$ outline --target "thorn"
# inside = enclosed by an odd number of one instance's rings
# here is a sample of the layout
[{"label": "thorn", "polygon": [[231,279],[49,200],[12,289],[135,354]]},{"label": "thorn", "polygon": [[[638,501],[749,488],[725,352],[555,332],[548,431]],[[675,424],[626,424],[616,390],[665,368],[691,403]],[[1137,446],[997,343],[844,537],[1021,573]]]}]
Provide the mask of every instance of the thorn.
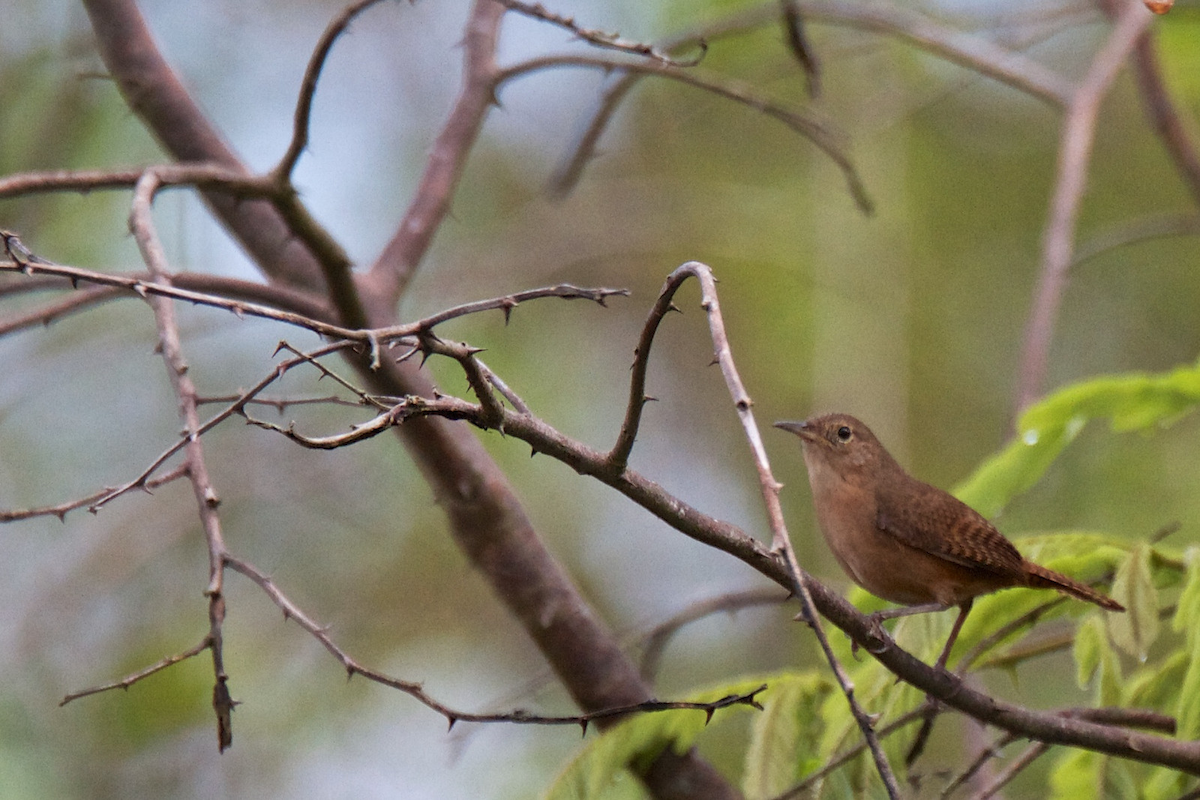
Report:
[{"label": "thorn", "polygon": [[683,314],[682,310],[672,301],[668,306],[667,311],[673,311]]},{"label": "thorn", "polygon": [[712,366],[717,365],[720,363],[719,359],[715,355],[712,360],[709,362],[707,366]]},{"label": "thorn", "polygon": [[447,715],[448,723],[447,733],[451,732],[458,720],[455,716],[451,715]]},{"label": "thorn", "polygon": [[272,354],[272,357],[276,356],[282,350],[288,347],[287,342],[283,340],[280,340]]},{"label": "thorn", "polygon": [[714,708],[710,707],[705,710],[706,717],[705,726],[706,726],[710,723],[714,713]]},{"label": "thorn", "polygon": [[581,729],[582,729],[581,733],[582,737],[586,737],[589,722],[586,717],[580,720]]},{"label": "thorn", "polygon": [[532,458],[538,454],[539,454],[539,452],[536,448],[531,446],[530,458],[532,459]]}]

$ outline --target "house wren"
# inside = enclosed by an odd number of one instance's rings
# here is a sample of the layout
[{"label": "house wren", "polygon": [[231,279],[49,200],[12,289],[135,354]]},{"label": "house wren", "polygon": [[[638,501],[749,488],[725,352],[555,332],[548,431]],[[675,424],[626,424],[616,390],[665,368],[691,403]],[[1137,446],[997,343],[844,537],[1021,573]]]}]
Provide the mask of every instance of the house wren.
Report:
[{"label": "house wren", "polygon": [[1122,605],[1082,583],[1024,559],[1012,543],[979,513],[946,492],[909,476],[863,423],[846,414],[831,414],[800,422],[778,422],[774,425],[801,437],[819,527],[838,562],[853,581],[876,596],[908,607],[877,613],[876,620],[959,607],[960,612],[937,666],[942,668],[975,597],[1008,587],[1051,588],[1114,611],[1124,611]]}]

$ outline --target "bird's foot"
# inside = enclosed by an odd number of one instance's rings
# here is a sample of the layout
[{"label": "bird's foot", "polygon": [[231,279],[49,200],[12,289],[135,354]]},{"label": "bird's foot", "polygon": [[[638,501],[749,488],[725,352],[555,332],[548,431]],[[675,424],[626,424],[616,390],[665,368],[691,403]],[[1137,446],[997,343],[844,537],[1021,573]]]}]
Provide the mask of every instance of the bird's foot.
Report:
[{"label": "bird's foot", "polygon": [[890,646],[890,641],[888,636],[882,625],[883,620],[889,618],[882,612],[875,612],[867,616],[870,628],[870,635],[880,643],[874,647],[865,644],[866,649],[870,652],[874,654],[885,652]]}]

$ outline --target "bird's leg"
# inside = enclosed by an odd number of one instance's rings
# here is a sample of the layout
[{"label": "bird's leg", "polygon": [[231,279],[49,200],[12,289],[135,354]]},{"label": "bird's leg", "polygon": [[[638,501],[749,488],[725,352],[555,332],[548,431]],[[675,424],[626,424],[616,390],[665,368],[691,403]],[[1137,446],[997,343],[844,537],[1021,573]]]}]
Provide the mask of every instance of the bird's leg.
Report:
[{"label": "bird's leg", "polygon": [[[940,702],[931,697],[927,697],[927,708],[922,725],[912,743],[906,757],[906,765],[911,767],[923,751],[930,735],[934,721],[941,706]],[[936,669],[944,669],[953,646],[960,632],[962,626],[973,605],[973,599],[968,599],[959,606],[960,610],[943,650],[936,663]]]},{"label": "bird's leg", "polygon": [[960,611],[953,625],[947,641],[941,654],[936,663],[936,669],[944,669],[948,660],[951,650],[970,611],[973,605],[973,599],[969,599],[959,605]]},{"label": "bird's leg", "polygon": [[[936,612],[945,610],[947,606],[940,603],[933,602],[924,604],[881,610],[868,615],[868,619],[873,635],[880,640],[884,640],[885,634],[882,624],[886,620],[918,614]],[[858,642],[852,642],[852,654],[857,657]]]}]

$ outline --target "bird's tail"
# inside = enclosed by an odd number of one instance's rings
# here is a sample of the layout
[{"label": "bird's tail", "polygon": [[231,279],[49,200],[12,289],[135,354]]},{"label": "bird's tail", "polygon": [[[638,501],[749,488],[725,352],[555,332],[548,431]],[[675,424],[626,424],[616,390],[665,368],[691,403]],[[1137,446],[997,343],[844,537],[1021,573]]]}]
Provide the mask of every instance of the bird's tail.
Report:
[{"label": "bird's tail", "polygon": [[1029,578],[1029,586],[1036,588],[1051,588],[1097,605],[1108,610],[1117,611],[1125,611],[1124,606],[1107,596],[1076,580],[1026,560],[1024,564],[1025,570]]}]

